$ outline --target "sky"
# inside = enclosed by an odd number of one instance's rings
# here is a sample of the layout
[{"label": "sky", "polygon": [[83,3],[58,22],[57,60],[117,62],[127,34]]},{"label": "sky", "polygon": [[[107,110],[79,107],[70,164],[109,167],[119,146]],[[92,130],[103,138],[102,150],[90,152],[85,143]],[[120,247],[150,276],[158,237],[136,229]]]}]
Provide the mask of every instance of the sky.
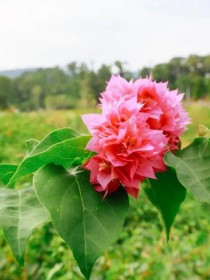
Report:
[{"label": "sky", "polygon": [[4,70],[21,68],[63,66],[73,61],[84,62],[95,69],[102,64],[111,64],[117,60],[125,62],[128,69],[134,71],[140,69],[144,66],[152,66],[158,63],[166,62],[176,56],[187,56],[191,54],[206,55],[210,54],[210,0],[175,0],[171,1],[161,0],[80,0],[0,0],[0,70]]}]

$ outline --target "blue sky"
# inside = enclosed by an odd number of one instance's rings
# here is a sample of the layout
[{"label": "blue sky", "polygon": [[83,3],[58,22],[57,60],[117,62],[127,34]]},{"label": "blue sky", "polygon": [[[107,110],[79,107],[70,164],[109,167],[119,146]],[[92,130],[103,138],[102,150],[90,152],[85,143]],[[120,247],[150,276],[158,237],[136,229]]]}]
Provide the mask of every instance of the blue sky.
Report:
[{"label": "blue sky", "polygon": [[210,54],[210,0],[176,0],[172,1],[160,0],[111,0],[87,0],[0,0],[0,70],[31,67],[63,66],[72,61],[86,62],[96,68],[103,63],[112,63],[116,60],[127,62],[127,67],[132,70],[139,69],[144,66],[151,66],[157,63],[165,62],[175,56],[186,56],[192,53],[202,55]]}]

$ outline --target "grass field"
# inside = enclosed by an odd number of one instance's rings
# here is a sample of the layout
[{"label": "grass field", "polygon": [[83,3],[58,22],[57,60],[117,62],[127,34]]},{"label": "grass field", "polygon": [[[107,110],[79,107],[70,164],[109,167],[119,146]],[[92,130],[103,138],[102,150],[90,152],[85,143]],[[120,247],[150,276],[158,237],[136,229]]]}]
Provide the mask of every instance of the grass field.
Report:
[{"label": "grass field", "polygon": [[[137,202],[131,199],[131,206],[124,228],[118,241],[107,250],[99,259],[93,270],[91,279],[96,280],[193,280],[210,280],[210,206],[204,203],[195,202],[189,195],[183,204],[175,222],[170,241],[167,245],[156,210],[147,200],[142,191]],[[2,233],[0,233],[0,274],[0,280],[75,280],[83,279],[73,258],[70,251],[54,230],[50,224],[36,229],[30,240],[26,253],[26,265],[24,269],[19,268],[14,259],[8,246],[4,240]],[[0,112],[1,125],[0,130],[0,162],[19,163],[26,151],[25,141],[30,138],[42,139],[47,133],[56,128],[70,126],[82,132],[87,131],[81,121],[80,115],[89,111],[64,111],[32,113],[25,114]],[[193,123],[182,137],[183,146],[188,145],[197,134],[197,127],[199,123],[210,127],[210,108],[207,104],[195,103],[186,106]]]}]

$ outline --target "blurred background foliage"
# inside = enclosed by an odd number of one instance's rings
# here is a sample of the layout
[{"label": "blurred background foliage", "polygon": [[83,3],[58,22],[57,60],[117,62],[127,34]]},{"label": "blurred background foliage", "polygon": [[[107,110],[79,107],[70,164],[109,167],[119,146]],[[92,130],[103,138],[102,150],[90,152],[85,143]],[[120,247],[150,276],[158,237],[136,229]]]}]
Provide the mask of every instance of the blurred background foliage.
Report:
[{"label": "blurred background foliage", "polygon": [[[160,223],[156,209],[152,206],[145,196],[142,189],[138,201],[131,199],[131,205],[124,228],[117,242],[110,247],[99,259],[94,267],[91,279],[96,280],[171,280],[206,280],[210,279],[210,240],[209,236],[210,228],[210,205],[193,200],[189,195],[183,204],[172,229],[170,241],[167,245],[164,232]],[[78,280],[83,279],[69,249],[55,231],[50,223],[36,229],[31,237],[26,251],[25,268],[21,269],[15,261],[10,249],[3,237],[3,233],[0,230],[0,280]],[[86,132],[85,126],[82,124],[80,115],[84,113],[93,112],[93,109],[75,109],[73,110],[63,110],[40,112],[1,112],[0,143],[1,143],[0,158],[1,162],[19,163],[24,156],[26,149],[24,141],[32,137],[40,140],[53,129],[68,126],[72,127],[82,132]],[[210,107],[202,101],[198,101],[185,105],[193,122],[183,136],[183,147],[197,135],[197,126],[200,122],[210,127]],[[18,184],[31,185],[30,178],[25,178]]]},{"label": "blurred background foliage", "polygon": [[[81,132],[87,132],[85,127],[81,120],[81,114],[92,112],[97,112],[96,106],[99,95],[105,88],[105,81],[109,80],[112,72],[117,73],[128,79],[152,74],[157,81],[168,80],[171,89],[178,87],[179,91],[187,93],[184,104],[192,120],[192,123],[182,137],[183,146],[188,145],[197,134],[197,128],[200,123],[210,127],[210,60],[210,55],[204,57],[192,55],[187,58],[175,58],[167,63],[157,65],[152,68],[146,67],[134,73],[127,70],[125,63],[117,61],[112,65],[103,65],[96,71],[84,64],[71,63],[64,69],[59,68],[37,69],[23,73],[12,78],[7,76],[0,77],[0,118],[1,122],[0,131],[0,163],[4,162],[18,164],[24,156],[26,151],[25,141],[30,138],[42,139],[45,135],[54,129],[69,126]],[[177,217],[171,233],[171,239],[168,245],[156,210],[145,197],[142,189],[138,201],[130,199],[131,206],[126,221],[125,226],[117,242],[110,247],[99,259],[94,267],[91,279],[96,280],[205,280],[210,280],[210,205],[195,201],[188,195]],[[16,263],[0,229],[0,280],[78,280],[83,279],[69,249],[55,231],[50,223],[36,229],[31,237],[26,251],[25,268],[20,268]],[[31,177],[22,179],[18,184],[31,185]]]},{"label": "blurred background foliage", "polygon": [[[172,89],[177,88],[182,92],[186,92],[186,99],[196,100],[201,98],[206,99],[210,99],[210,55],[205,56],[191,55],[188,58],[176,57],[166,63],[156,65],[152,68],[146,67],[134,72],[128,71],[126,62],[117,61],[112,65],[102,65],[95,71],[93,65],[88,66],[84,63],[71,62],[64,68],[55,67],[51,68],[30,69],[14,73],[14,71],[0,72],[0,109],[18,109],[22,111],[26,111],[48,109],[67,109],[93,107],[97,104],[99,95],[105,89],[105,81],[109,80],[112,73],[119,74],[129,80],[140,76],[144,77],[151,74],[156,81],[169,81],[169,87]],[[2,76],[4,74],[7,76]]]}]

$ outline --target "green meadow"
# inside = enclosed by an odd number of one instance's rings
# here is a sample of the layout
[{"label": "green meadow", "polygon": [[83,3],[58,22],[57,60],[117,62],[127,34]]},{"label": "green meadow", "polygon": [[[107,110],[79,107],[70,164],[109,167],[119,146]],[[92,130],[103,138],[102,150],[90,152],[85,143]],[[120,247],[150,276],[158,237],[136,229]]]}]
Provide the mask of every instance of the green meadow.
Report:
[{"label": "green meadow", "polygon": [[[131,206],[122,232],[118,241],[109,248],[98,260],[93,270],[91,279],[96,280],[192,280],[210,280],[210,205],[196,201],[188,195],[176,218],[169,243],[166,242],[166,238],[156,210],[141,191],[138,201],[130,199]],[[10,249],[3,237],[3,233],[0,230],[0,280],[76,280],[83,279],[69,249],[55,231],[50,223],[36,229],[30,239],[26,252],[24,268],[20,268],[13,257]],[[94,111],[88,110],[49,111],[25,113],[13,112],[0,112],[0,163],[19,163],[26,153],[26,140],[32,138],[40,140],[48,133],[54,129],[69,126],[81,132],[87,132],[81,120],[80,115]],[[182,143],[183,147],[189,144],[198,134],[198,125],[203,124],[210,128],[210,104],[203,102],[197,102],[184,105],[189,113],[192,123],[182,137]],[[30,184],[30,178],[22,180],[19,184]]]}]

